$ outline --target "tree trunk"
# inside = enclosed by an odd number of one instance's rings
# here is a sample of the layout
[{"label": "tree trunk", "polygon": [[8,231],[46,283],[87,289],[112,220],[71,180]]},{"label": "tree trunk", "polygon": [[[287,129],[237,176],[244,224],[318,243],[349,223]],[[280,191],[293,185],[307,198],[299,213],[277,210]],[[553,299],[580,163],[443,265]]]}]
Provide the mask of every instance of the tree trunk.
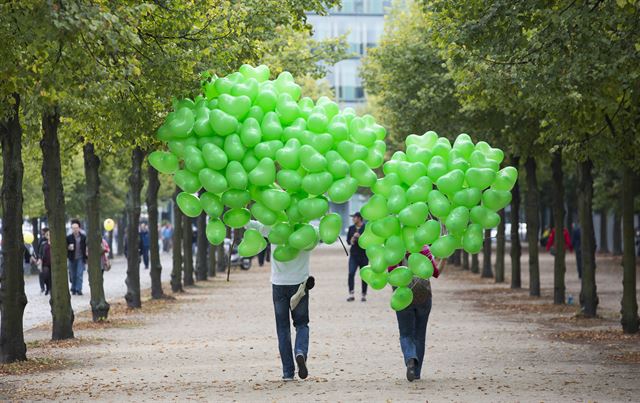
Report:
[{"label": "tree trunk", "polygon": [[183,282],[184,286],[190,286],[194,285],[193,268],[193,244],[192,240],[193,236],[192,223],[192,219],[186,215],[182,217],[183,232],[182,236],[183,250],[183,260],[184,264],[183,277]]},{"label": "tree trunk", "polygon": [[224,244],[223,244],[215,246],[216,252],[217,268],[218,272],[225,272],[226,270],[227,263],[228,263],[225,255],[225,251]]},{"label": "tree trunk", "polygon": [[599,253],[609,253],[608,242],[607,214],[608,210],[604,208],[600,210],[600,240]]},{"label": "tree trunk", "polygon": [[116,240],[118,252],[117,254],[120,256],[124,255],[125,245],[125,240],[124,242],[126,232],[127,224],[127,210],[125,209],[122,214],[118,219],[117,226],[117,235]]},{"label": "tree trunk", "polygon": [[462,256],[461,258],[462,250],[459,249],[455,251],[453,255],[453,264],[458,267],[461,266],[461,262]]},{"label": "tree trunk", "polygon": [[471,270],[469,270],[473,273],[479,273],[479,258],[477,253],[473,254],[472,253],[471,264]]},{"label": "tree trunk", "polygon": [[599,302],[597,292],[595,272],[596,268],[595,261],[595,238],[592,215],[593,183],[592,170],[593,164],[589,159],[579,164],[579,214],[581,230],[582,260],[582,283],[580,299],[584,315],[588,317],[595,317],[597,312],[597,306]]},{"label": "tree trunk", "polygon": [[216,246],[207,243],[208,257],[208,265],[207,263],[208,271],[208,276],[211,277],[216,277],[216,269],[217,265],[216,252]]},{"label": "tree trunk", "polygon": [[3,262],[3,273],[0,278],[0,363],[8,363],[26,360],[26,346],[24,342],[23,323],[23,315],[27,300],[24,288],[24,277],[23,266],[24,248],[22,232],[23,199],[22,188],[24,167],[22,161],[22,131],[19,119],[19,111],[20,99],[19,95],[14,93],[11,113],[7,120],[0,123],[0,139],[2,147],[3,171],[3,177],[1,194],[2,210],[2,224],[3,242],[2,246]]},{"label": "tree trunk", "polygon": [[57,135],[60,120],[59,111],[56,107],[44,113],[42,118],[43,136],[40,144],[43,155],[42,175],[44,200],[50,231],[51,265],[51,297],[50,301],[52,316],[52,339],[57,340],[74,338],[73,328],[74,314],[71,306],[68,279],[66,234],[65,221],[65,204],[61,170],[60,148]]},{"label": "tree trunk", "polygon": [[151,295],[152,299],[160,299],[164,297],[164,293],[162,287],[161,278],[162,268],[160,260],[159,240],[158,231],[158,192],[160,185],[158,177],[158,171],[149,164],[148,175],[148,186],[147,190],[146,201],[148,212],[150,247],[150,267],[151,289]]},{"label": "tree trunk", "polygon": [[109,256],[108,254],[109,259],[113,259],[114,258],[113,247],[113,230],[109,231],[108,232],[108,236],[107,241],[109,245]]},{"label": "tree trunk", "polygon": [[625,167],[623,175],[623,192],[622,197],[623,211],[622,215],[623,225],[623,240],[624,244],[623,265],[623,295],[621,303],[621,322],[624,333],[637,333],[639,329],[638,307],[636,295],[636,269],[635,248],[634,219],[633,215],[634,207],[634,175],[629,167]]},{"label": "tree trunk", "polygon": [[613,255],[619,256],[623,254],[622,247],[622,236],[621,238],[622,230],[620,208],[616,208],[614,211],[613,237],[613,252],[612,250]]},{"label": "tree trunk", "polygon": [[540,296],[540,286],[539,263],[538,249],[539,227],[539,195],[536,171],[536,160],[532,157],[528,157],[525,163],[527,182],[526,214],[527,228],[527,234],[529,258],[529,271],[530,283],[529,290],[531,296]]},{"label": "tree trunk", "polygon": [[493,276],[491,261],[492,248],[491,231],[490,229],[486,229],[484,234],[483,253],[483,267],[481,277],[486,278],[492,278]]},{"label": "tree trunk", "polygon": [[[519,181],[516,182],[512,190],[512,196],[510,216],[511,227],[510,230],[510,237],[511,247],[510,251],[511,261],[511,289],[521,288],[521,248],[519,232],[519,222],[520,200]],[[515,156],[511,158],[512,166],[519,168],[519,157]]]},{"label": "tree trunk", "polygon": [[129,179],[128,179],[130,187],[127,197],[127,211],[128,215],[127,238],[127,274],[125,282],[127,289],[125,299],[129,308],[141,308],[140,281],[139,225],[141,206],[141,190],[143,185],[142,170],[142,164],[144,156],[140,147],[135,147],[132,153],[132,164]]},{"label": "tree trunk", "polygon": [[208,241],[206,237],[206,213],[203,212],[197,219],[197,253],[196,276],[197,280],[200,281],[207,280],[208,275],[207,258]]},{"label": "tree trunk", "polygon": [[504,257],[505,247],[505,213],[504,209],[499,211],[500,221],[497,230],[496,258],[495,261],[495,283],[504,283],[504,265],[505,261]]},{"label": "tree trunk", "polygon": [[172,263],[171,284],[172,292],[176,293],[179,292],[183,292],[182,279],[182,267],[183,263],[182,250],[182,220],[183,216],[175,200],[180,191],[177,187],[173,196],[174,204],[173,202],[174,229],[172,237],[172,242],[173,246],[172,251]]},{"label": "tree trunk", "polygon": [[470,269],[469,264],[469,253],[463,250],[462,253],[462,269],[464,270],[468,270]]},{"label": "tree trunk", "polygon": [[553,155],[551,163],[553,190],[553,217],[555,232],[554,243],[553,248],[555,249],[554,264],[554,304],[565,304],[565,271],[566,273],[565,258],[564,222],[564,190],[562,164],[562,156],[561,151],[556,151]]},{"label": "tree trunk", "polygon": [[91,142],[84,145],[84,163],[86,183],[86,200],[87,228],[88,268],[90,291],[91,296],[90,303],[92,311],[92,317],[94,322],[107,319],[110,306],[106,300],[103,284],[103,273],[101,265],[102,247],[102,234],[100,222],[100,179],[99,175],[100,159],[95,153],[94,146]]}]

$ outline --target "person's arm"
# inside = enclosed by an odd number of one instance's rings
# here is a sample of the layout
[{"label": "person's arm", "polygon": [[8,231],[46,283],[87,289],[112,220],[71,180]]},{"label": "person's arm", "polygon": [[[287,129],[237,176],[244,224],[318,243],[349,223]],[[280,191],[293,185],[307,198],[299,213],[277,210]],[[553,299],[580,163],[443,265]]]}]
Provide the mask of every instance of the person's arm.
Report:
[{"label": "person's arm", "polygon": [[568,230],[565,227],[564,231],[564,235],[566,246],[569,250],[571,252],[573,252],[573,245],[571,240],[569,234]]},{"label": "person's arm", "polygon": [[350,226],[348,230],[347,237],[347,243],[350,245],[352,245],[352,238],[354,234],[355,230],[355,228],[354,226]]},{"label": "person's arm", "polygon": [[244,227],[247,229],[252,229],[256,230],[264,237],[268,237],[271,227],[263,224],[258,221],[254,220],[250,220],[248,224]]}]

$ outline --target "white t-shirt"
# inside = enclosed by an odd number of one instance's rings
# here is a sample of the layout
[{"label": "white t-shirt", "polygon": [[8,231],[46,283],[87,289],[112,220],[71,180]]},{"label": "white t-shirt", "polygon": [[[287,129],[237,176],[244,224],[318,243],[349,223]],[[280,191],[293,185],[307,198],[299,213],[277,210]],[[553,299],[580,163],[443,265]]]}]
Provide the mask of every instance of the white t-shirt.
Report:
[{"label": "white t-shirt", "polygon": [[[297,285],[305,281],[309,276],[309,265],[310,251],[301,250],[295,259],[287,262],[281,262],[272,257],[271,262],[271,283],[275,285]],[[265,237],[267,237],[270,230],[270,227],[264,225],[257,221],[251,220],[246,227],[248,229],[256,229]]]}]

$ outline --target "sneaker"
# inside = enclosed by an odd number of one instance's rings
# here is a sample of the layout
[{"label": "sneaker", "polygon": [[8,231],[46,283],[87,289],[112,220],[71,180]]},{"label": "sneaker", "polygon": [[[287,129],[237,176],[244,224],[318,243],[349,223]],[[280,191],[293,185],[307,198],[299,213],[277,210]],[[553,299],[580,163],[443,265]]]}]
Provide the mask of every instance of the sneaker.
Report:
[{"label": "sneaker", "polygon": [[361,300],[361,302],[365,302],[367,301],[366,296],[367,295],[362,295]]},{"label": "sneaker", "polygon": [[352,295],[351,293],[347,299],[348,302],[351,302],[355,300],[353,293]]},{"label": "sneaker", "polygon": [[308,370],[307,370],[305,357],[301,354],[297,354],[295,359],[298,366],[298,376],[302,379],[306,379],[308,375]]},{"label": "sneaker", "polygon": [[294,378],[292,377],[284,377],[282,378],[283,382],[289,382],[294,381]]},{"label": "sneaker", "polygon": [[76,291],[72,289],[71,292],[72,295],[76,295]]},{"label": "sneaker", "polygon": [[407,368],[406,375],[408,381],[411,382],[415,380],[416,378],[416,373],[417,359],[413,358],[412,357],[407,364]]},{"label": "sneaker", "polygon": [[76,295],[81,296],[84,294],[80,291],[78,291],[77,290]]},{"label": "sneaker", "polygon": [[49,295],[49,290],[45,290],[44,296],[45,294],[45,296]]}]

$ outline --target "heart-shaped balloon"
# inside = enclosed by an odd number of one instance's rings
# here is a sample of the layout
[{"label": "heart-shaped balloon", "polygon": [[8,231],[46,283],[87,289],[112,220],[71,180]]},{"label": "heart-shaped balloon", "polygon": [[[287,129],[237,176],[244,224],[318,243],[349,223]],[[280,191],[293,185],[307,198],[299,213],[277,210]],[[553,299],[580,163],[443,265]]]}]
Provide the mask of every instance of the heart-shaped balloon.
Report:
[{"label": "heart-shaped balloon", "polygon": [[250,79],[254,79],[260,83],[267,81],[269,79],[270,73],[268,66],[264,65],[260,65],[255,68],[247,64],[243,64],[239,69],[239,71],[245,78]]},{"label": "heart-shaped balloon", "polygon": [[209,124],[212,128],[215,133],[221,136],[226,136],[233,133],[237,130],[238,125],[238,121],[236,117],[226,113],[223,111],[218,109],[210,110],[209,117]]},{"label": "heart-shaped balloon", "polygon": [[247,257],[255,256],[261,251],[265,249],[267,245],[267,243],[263,236],[255,229],[249,229],[245,231],[244,236],[238,247],[238,252],[240,256]]},{"label": "heart-shaped balloon", "polygon": [[270,209],[263,204],[259,202],[255,202],[250,209],[251,214],[260,222],[265,225],[269,226],[275,224],[278,219],[276,212]]},{"label": "heart-shaped balloon", "polygon": [[173,154],[168,152],[160,151],[153,151],[149,156],[149,163],[159,172],[165,174],[172,174],[176,172],[179,167],[178,162],[178,158]]},{"label": "heart-shaped balloon", "polygon": [[389,238],[393,235],[399,235],[401,230],[400,223],[398,219],[395,215],[389,215],[385,217],[370,223],[372,231],[376,235],[385,239]]},{"label": "heart-shaped balloon", "polygon": [[177,170],[174,176],[174,180],[177,186],[185,192],[190,193],[197,193],[202,187],[199,180],[197,175],[193,173],[186,170]]},{"label": "heart-shaped balloon", "polygon": [[206,214],[210,217],[219,217],[223,212],[224,207],[222,202],[218,196],[214,194],[209,192],[204,192],[200,197],[200,203],[202,207]]},{"label": "heart-shaped balloon", "polygon": [[380,219],[388,215],[389,213],[387,206],[387,202],[385,197],[381,195],[375,195],[371,196],[367,203],[362,206],[361,212],[362,216],[367,220],[372,221]]},{"label": "heart-shaped balloon", "polygon": [[482,195],[482,205],[493,211],[498,211],[505,207],[511,202],[512,196],[510,191],[504,190],[486,189]]},{"label": "heart-shaped balloon", "polygon": [[332,183],[328,190],[328,195],[332,202],[339,204],[349,201],[358,189],[358,181],[351,177],[346,177],[348,178],[339,179]]},{"label": "heart-shaped balloon", "polygon": [[226,211],[223,216],[223,220],[226,225],[232,228],[239,228],[243,227],[248,224],[251,215],[249,210],[245,208],[233,208]]},{"label": "heart-shaped balloon", "polygon": [[472,167],[467,170],[465,174],[465,178],[467,183],[470,187],[474,187],[483,190],[490,186],[493,182],[496,176],[496,172],[489,168],[474,168]]},{"label": "heart-shaped balloon", "polygon": [[207,224],[205,232],[207,238],[210,243],[214,245],[218,245],[222,243],[225,239],[227,230],[224,223],[220,219],[216,218],[210,218]]},{"label": "heart-shaped balloon", "polygon": [[[334,243],[337,239],[339,235],[342,228],[342,220],[339,214],[335,213],[330,213],[332,214],[328,214],[321,219],[319,227],[319,233],[321,241],[326,244],[330,244]],[[362,270],[361,275],[362,277]]]},{"label": "heart-shaped balloon", "polygon": [[303,199],[298,203],[298,207],[301,213],[306,220],[311,220],[316,219],[321,217],[328,211],[329,207],[328,201],[322,197],[317,197],[313,198],[307,198]]},{"label": "heart-shaped balloon", "polygon": [[408,286],[411,282],[413,277],[412,271],[407,267],[403,266],[399,266],[393,270],[389,273],[388,280],[389,284],[395,287],[404,287]]},{"label": "heart-shaped balloon", "polygon": [[439,221],[435,220],[428,220],[423,224],[418,227],[414,235],[416,242],[421,245],[432,244],[435,240],[439,238],[441,231],[441,225]]},{"label": "heart-shaped balloon", "polygon": [[400,311],[408,307],[412,303],[413,299],[413,293],[411,289],[407,287],[398,287],[393,293],[391,298],[390,305],[392,309],[396,311]]},{"label": "heart-shaped balloon", "polygon": [[180,209],[186,216],[191,217],[198,217],[202,212],[202,207],[198,198],[192,194],[183,192],[181,192],[176,196],[176,201]]},{"label": "heart-shaped balloon", "polygon": [[424,255],[420,253],[412,253],[408,259],[408,265],[412,272],[414,276],[425,279],[429,279],[433,275],[434,271],[433,265],[429,259]]}]

